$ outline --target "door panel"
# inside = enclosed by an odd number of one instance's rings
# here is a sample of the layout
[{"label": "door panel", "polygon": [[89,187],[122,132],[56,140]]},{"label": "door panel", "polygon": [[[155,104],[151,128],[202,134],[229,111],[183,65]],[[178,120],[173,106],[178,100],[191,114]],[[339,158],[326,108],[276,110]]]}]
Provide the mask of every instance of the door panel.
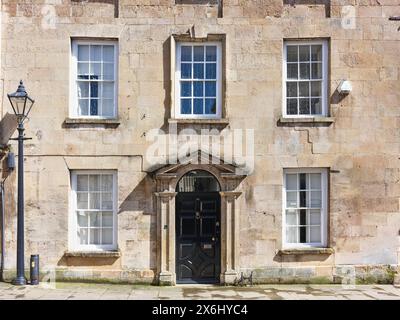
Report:
[{"label": "door panel", "polygon": [[176,263],[177,283],[212,283],[219,282],[220,264],[220,195],[216,192],[210,193],[178,193],[176,200],[176,253],[177,251]]}]

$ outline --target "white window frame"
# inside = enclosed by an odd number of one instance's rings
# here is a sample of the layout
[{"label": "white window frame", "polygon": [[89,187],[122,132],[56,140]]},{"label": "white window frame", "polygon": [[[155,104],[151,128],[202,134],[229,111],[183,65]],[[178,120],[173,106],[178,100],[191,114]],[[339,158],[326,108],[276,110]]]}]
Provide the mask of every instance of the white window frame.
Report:
[{"label": "white window frame", "polygon": [[[89,119],[116,119],[118,116],[118,88],[119,52],[118,41],[114,40],[87,40],[71,39],[71,48],[70,71],[70,101],[69,116],[70,118]],[[78,50],[78,45],[114,45],[114,112],[113,116],[107,116],[109,117],[99,115],[95,116],[84,116],[78,115],[78,99],[77,80],[78,62],[77,64]]]},{"label": "white window frame", "polygon": [[[71,173],[71,186],[70,190],[71,194],[70,201],[69,228],[69,249],[72,251],[84,252],[97,251],[107,251],[116,250],[118,247],[117,237],[118,233],[118,210],[117,175],[117,171],[113,170],[72,170]],[[108,175],[113,175],[113,243],[110,245],[81,245],[77,235],[78,226],[77,217],[77,175],[97,175],[99,174]]]},{"label": "white window frame", "polygon": [[[302,41],[292,40],[284,41],[283,52],[283,72],[282,76],[283,82],[283,111],[282,113],[285,118],[311,118],[329,116],[328,89],[329,58],[328,51],[328,40],[319,39],[317,40],[312,40]],[[322,83],[322,114],[308,115],[304,114],[290,115],[287,114],[287,87],[286,83],[287,79],[287,45],[322,45],[322,74],[323,78]]]},{"label": "white window frame", "polygon": [[[282,248],[285,249],[294,248],[327,247],[328,221],[328,168],[292,168],[290,169],[284,169],[283,177],[282,210]],[[321,242],[307,243],[288,243],[286,240],[286,175],[289,174],[294,174],[294,173],[298,174],[303,173],[307,174],[310,173],[321,173],[321,188],[322,192],[321,199]]]},{"label": "white window frame", "polygon": [[[221,119],[222,115],[222,42],[213,41],[211,42],[176,42],[176,48],[175,81],[175,119]],[[204,114],[200,115],[188,114],[181,114],[181,88],[180,84],[181,76],[181,48],[186,45],[189,46],[195,46],[197,45],[202,46],[215,45],[217,48],[217,81],[216,96],[217,110],[215,115]]]}]

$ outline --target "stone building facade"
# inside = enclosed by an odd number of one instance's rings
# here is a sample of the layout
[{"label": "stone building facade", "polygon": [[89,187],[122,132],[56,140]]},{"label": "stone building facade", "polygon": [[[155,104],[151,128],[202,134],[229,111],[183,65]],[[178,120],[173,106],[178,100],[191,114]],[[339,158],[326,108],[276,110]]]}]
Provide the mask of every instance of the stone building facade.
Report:
[{"label": "stone building facade", "polygon": [[[320,1],[252,0],[191,1],[185,0],[51,0],[31,1],[3,0],[1,7],[1,115],[12,111],[4,93],[13,92],[21,78],[36,102],[26,126],[26,135],[33,138],[25,144],[25,250],[27,262],[30,254],[40,254],[42,274],[63,279],[167,284],[201,282],[233,283],[253,273],[254,282],[393,282],[399,269],[400,253],[400,105],[400,31],[400,21],[390,17],[400,16],[400,0],[324,0]],[[250,151],[246,169],[223,151],[215,155],[206,148],[194,149],[184,160],[170,161],[172,131],[193,136],[203,129],[213,130],[209,137],[219,137],[230,130],[245,133],[243,145],[235,138],[230,144]],[[5,276],[10,279],[15,273],[16,246],[15,177],[13,172],[6,183],[5,242]],[[154,145],[154,128],[165,133],[158,141],[162,150],[156,162],[149,155]]]}]

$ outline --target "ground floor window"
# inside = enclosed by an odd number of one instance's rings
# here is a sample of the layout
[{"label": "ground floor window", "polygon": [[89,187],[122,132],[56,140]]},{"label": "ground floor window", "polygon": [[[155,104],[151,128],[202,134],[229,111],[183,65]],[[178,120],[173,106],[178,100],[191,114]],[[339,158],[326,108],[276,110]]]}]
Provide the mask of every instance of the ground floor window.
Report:
[{"label": "ground floor window", "polygon": [[326,246],[327,240],[327,196],[328,192],[327,187],[327,169],[285,169],[284,174],[283,201],[284,212],[283,213],[283,245],[287,247],[306,246]]},{"label": "ground floor window", "polygon": [[117,210],[116,173],[113,171],[74,171],[72,174],[72,200],[71,235],[71,242],[74,249],[83,250],[101,249],[106,250],[116,249],[116,222]]}]

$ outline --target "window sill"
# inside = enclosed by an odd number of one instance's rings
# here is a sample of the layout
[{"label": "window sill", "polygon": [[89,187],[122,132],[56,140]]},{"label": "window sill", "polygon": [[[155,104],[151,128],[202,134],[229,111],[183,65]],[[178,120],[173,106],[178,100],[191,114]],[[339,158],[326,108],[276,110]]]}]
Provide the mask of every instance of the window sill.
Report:
[{"label": "window sill", "polygon": [[335,122],[335,118],[333,117],[329,117],[317,116],[315,117],[310,117],[300,118],[294,117],[296,118],[286,117],[280,117],[278,121],[278,123],[282,125],[301,124],[312,124],[329,125]]},{"label": "window sill", "polygon": [[280,255],[330,255],[334,254],[334,249],[332,248],[320,248],[312,247],[310,248],[301,248],[283,249],[279,250],[278,253]]},{"label": "window sill", "polygon": [[117,258],[121,257],[121,252],[118,250],[111,250],[109,251],[66,251],[64,254],[65,257],[76,258]]},{"label": "window sill", "polygon": [[119,127],[120,123],[119,119],[101,119],[79,118],[66,118],[64,122],[63,126],[68,128],[87,127],[97,127],[99,126],[107,128],[114,128]]},{"label": "window sill", "polygon": [[228,125],[229,123],[229,119],[225,118],[219,119],[174,119],[171,118],[167,121],[171,124],[190,124],[209,125]]}]

